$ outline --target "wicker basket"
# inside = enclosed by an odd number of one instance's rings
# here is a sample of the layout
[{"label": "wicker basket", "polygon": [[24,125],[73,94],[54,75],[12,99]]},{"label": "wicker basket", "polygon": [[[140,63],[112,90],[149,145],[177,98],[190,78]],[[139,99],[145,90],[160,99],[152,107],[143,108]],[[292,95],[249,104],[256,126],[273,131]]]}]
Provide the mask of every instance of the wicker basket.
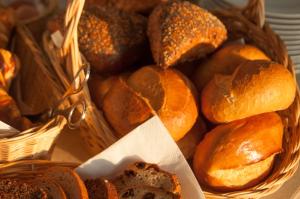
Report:
[{"label": "wicker basket", "polygon": [[[300,104],[299,91],[298,88],[294,103],[286,110],[280,112],[285,126],[283,145],[284,150],[277,158],[275,162],[274,167],[271,173],[264,181],[253,187],[244,190],[232,192],[214,192],[210,190],[204,190],[207,198],[259,198],[271,194],[277,190],[294,174],[298,167],[300,156],[299,150],[300,146],[299,124]],[[264,0],[251,0],[245,10],[234,8],[230,10],[215,11],[215,13],[225,24],[229,33],[230,38],[235,39],[240,38],[244,38],[245,42],[256,46],[265,52],[270,58],[286,67],[292,73],[296,80],[293,64],[288,56],[286,48],[280,39],[271,29],[267,24],[264,24]],[[56,62],[56,64],[66,64],[68,68],[72,68],[68,75],[70,76],[77,71],[82,61],[78,48],[77,37],[77,26],[84,4],[84,0],[74,0],[69,2],[67,9],[65,21],[66,35],[61,49],[55,46],[50,39],[49,33],[45,33],[44,38],[44,45],[50,55],[52,62]],[[108,146],[116,140],[112,132],[103,117],[101,113],[93,104],[90,100],[90,95],[86,87],[81,97],[88,99],[88,105],[87,120],[82,130],[85,129],[83,136],[88,145],[93,152],[97,152]],[[51,52],[49,53],[49,49],[55,50],[55,53]],[[63,59],[63,61],[57,56],[60,55]]]},{"label": "wicker basket", "polygon": [[[28,115],[33,115],[40,114],[42,119],[42,123],[35,127],[20,133],[13,133],[5,132],[6,137],[0,135],[0,163],[14,161],[22,159],[45,159],[50,157],[50,153],[57,137],[66,125],[73,128],[77,126],[84,117],[85,113],[84,102],[71,103],[69,99],[69,95],[77,94],[78,90],[74,90],[71,83],[69,83],[67,89],[57,82],[58,78],[54,74],[53,69],[47,61],[27,28],[19,25],[14,41],[13,50],[19,57],[21,61],[20,71],[13,83],[12,88],[12,93],[22,113]],[[72,117],[78,114],[76,120]],[[73,111],[78,109],[79,112]]]},{"label": "wicker basket", "polygon": [[51,162],[46,160],[23,160],[21,161],[12,162],[10,163],[0,164],[0,179],[3,178],[13,178],[16,180],[21,180],[35,178],[39,175],[41,174],[47,169],[58,166],[61,167],[65,167],[73,169],[77,167],[79,165],[75,163]]}]

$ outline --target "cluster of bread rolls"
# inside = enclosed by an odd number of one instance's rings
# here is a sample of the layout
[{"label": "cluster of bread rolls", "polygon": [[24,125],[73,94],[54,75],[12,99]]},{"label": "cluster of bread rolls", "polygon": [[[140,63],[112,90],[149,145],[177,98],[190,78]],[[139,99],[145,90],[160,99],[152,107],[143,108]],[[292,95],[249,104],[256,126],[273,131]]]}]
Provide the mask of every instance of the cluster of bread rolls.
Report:
[{"label": "cluster of bread rolls", "polygon": [[[162,0],[141,2],[133,0],[89,0],[79,23],[79,48],[91,65],[93,73],[89,83],[90,94],[97,107],[103,111],[106,119],[119,139],[154,115],[158,115],[187,158],[193,157],[194,171],[201,185],[220,190],[234,190],[249,187],[259,182],[270,172],[275,156],[282,151],[283,124],[276,111],[285,110],[292,104],[295,96],[296,84],[290,72],[280,64],[273,62],[264,52],[252,45],[229,43],[222,45],[227,38],[227,30],[219,19],[207,11],[187,1],[174,1]],[[61,15],[50,21],[48,25],[49,32],[62,31],[63,19]],[[202,140],[206,125],[201,118],[202,113],[212,128]],[[150,53],[152,58],[148,60]]]},{"label": "cluster of bread rolls", "polygon": [[283,125],[280,117],[275,111],[285,110],[293,103],[296,91],[296,83],[291,73],[283,66],[270,60],[265,54],[254,46],[239,44],[229,44],[219,50],[199,66],[193,78],[201,94],[201,109],[205,117],[211,122],[218,125],[210,131],[198,145],[195,153],[193,163],[194,171],[199,181],[203,185],[218,190],[227,191],[243,189],[255,185],[265,178],[270,173],[276,155],[282,151]]}]

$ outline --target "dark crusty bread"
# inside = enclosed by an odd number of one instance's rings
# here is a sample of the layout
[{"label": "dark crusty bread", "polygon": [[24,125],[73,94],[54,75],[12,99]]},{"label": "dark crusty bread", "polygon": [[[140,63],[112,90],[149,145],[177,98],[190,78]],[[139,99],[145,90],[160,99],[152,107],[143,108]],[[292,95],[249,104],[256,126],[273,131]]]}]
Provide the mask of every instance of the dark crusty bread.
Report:
[{"label": "dark crusty bread", "polygon": [[[91,65],[92,69],[98,72],[116,72],[130,66],[140,58],[143,53],[144,45],[146,42],[146,18],[137,14],[125,12],[110,6],[89,6],[82,13],[78,27],[78,34],[79,48]],[[48,22],[48,28],[52,33],[59,29],[62,30],[61,26],[62,26],[63,21],[61,16]]]},{"label": "dark crusty bread", "polygon": [[296,92],[296,83],[292,75],[287,68],[279,64],[264,60],[256,60],[252,61],[246,61],[239,66],[232,75],[215,75],[213,79],[203,88],[201,100],[202,110],[207,119],[216,123],[225,123],[263,113],[284,110],[288,108],[293,103]]},{"label": "dark crusty bread", "polygon": [[134,187],[125,189],[120,192],[119,194],[119,198],[122,199],[180,199],[180,196],[164,190],[162,189],[146,186],[137,186],[139,187]]},{"label": "dark crusty bread", "polygon": [[227,32],[225,26],[212,14],[196,5],[186,1],[170,1],[156,7],[149,17],[148,28],[147,33],[149,37],[152,53],[156,64],[164,68],[174,65],[181,62],[190,61],[203,57],[217,48],[227,37]]},{"label": "dark crusty bread", "polygon": [[88,191],[89,199],[118,199],[118,194],[116,189],[115,186],[108,181],[100,178],[96,178],[98,179],[86,180],[85,183],[86,187]]},{"label": "dark crusty bread", "polygon": [[180,194],[181,190],[179,182],[177,176],[161,170],[159,168],[157,165],[143,162],[137,162],[128,167],[124,172],[124,173],[113,180],[113,183],[116,187],[119,193],[120,193],[129,188],[140,186],[148,186],[165,190],[165,191],[170,192],[174,194]]},{"label": "dark crusty bread", "polygon": [[30,183],[22,182],[12,179],[1,179],[0,182],[0,198],[3,199],[47,199],[49,198],[47,192],[37,186],[31,185]]},{"label": "dark crusty bread", "polygon": [[52,199],[67,199],[67,197],[63,189],[58,183],[53,181],[54,180],[43,178],[45,179],[37,179],[29,182],[31,183],[31,184],[40,188],[46,192],[49,197],[52,197]]},{"label": "dark crusty bread", "polygon": [[118,9],[123,10],[129,12],[137,12],[141,13],[146,14],[150,13],[154,7],[161,3],[163,3],[168,1],[170,0],[86,0],[87,4],[93,4],[103,6],[107,5],[111,5],[117,7]]},{"label": "dark crusty bread", "polygon": [[77,199],[88,199],[88,194],[85,186],[83,181],[80,178],[77,173],[75,173],[72,169],[61,167],[55,167],[48,169],[46,173],[45,171],[44,177],[49,179],[52,180],[57,183],[62,187],[68,198]]}]

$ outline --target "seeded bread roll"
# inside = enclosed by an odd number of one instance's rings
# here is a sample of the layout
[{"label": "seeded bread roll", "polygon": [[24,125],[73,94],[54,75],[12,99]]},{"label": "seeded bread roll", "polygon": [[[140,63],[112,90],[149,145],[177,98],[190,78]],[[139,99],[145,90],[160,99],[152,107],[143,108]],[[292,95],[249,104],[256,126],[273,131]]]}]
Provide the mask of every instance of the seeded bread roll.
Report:
[{"label": "seeded bread roll", "polygon": [[129,188],[144,186],[162,189],[163,190],[172,193],[176,195],[180,195],[181,191],[180,184],[176,175],[171,174],[162,170],[156,165],[143,162],[137,162],[132,165],[128,166],[125,170],[123,174],[113,180],[113,183],[116,187],[119,193],[120,193]]},{"label": "seeded bread roll", "polygon": [[89,199],[118,199],[118,194],[116,189],[115,186],[108,181],[100,178],[96,179],[90,180],[85,180],[85,184],[88,191]]},{"label": "seeded bread roll", "polygon": [[282,147],[283,125],[281,119],[277,113],[272,112],[258,115],[226,124],[220,125],[215,128],[207,134],[197,147],[193,163],[194,172],[198,180],[202,185],[211,187],[218,190],[224,190],[229,191],[247,188],[256,184],[259,182],[270,172],[275,155],[282,151]]},{"label": "seeded bread roll", "polygon": [[153,9],[156,6],[161,3],[163,3],[168,1],[170,0],[142,0],[144,1],[138,0],[86,0],[87,4],[93,4],[103,6],[107,5],[111,5],[117,7],[118,9],[123,10],[129,12],[136,12],[146,14],[150,13]]},{"label": "seeded bread roll", "polygon": [[190,61],[206,56],[209,53],[215,50],[227,37],[227,32],[224,25],[217,18],[207,11],[194,4],[184,1],[170,1],[170,2],[157,6],[151,14],[149,18],[147,34],[149,38],[153,57],[157,65],[166,68],[181,62]]},{"label": "seeded bread roll", "polygon": [[272,62],[262,60],[246,61],[238,67],[232,75],[216,75],[206,86],[203,90],[201,100],[202,110],[207,119],[216,123],[225,123],[263,113],[284,110],[288,108],[294,101],[296,90],[296,83],[288,69],[279,64]]},{"label": "seeded bread roll", "polygon": [[[143,53],[144,47],[146,43],[146,18],[137,14],[125,12],[110,6],[88,6],[83,12],[81,16],[78,28],[78,38],[80,51],[82,52],[90,64],[93,70],[100,73],[106,72],[107,73],[112,73],[120,71],[136,62],[140,58]],[[52,20],[48,24],[48,28],[52,33],[58,30],[62,30],[63,17],[61,16]]]},{"label": "seeded bread roll", "polygon": [[212,79],[215,74],[221,74],[228,75],[232,74],[237,67],[245,61],[250,60],[271,60],[265,55],[266,54],[254,46],[245,44],[228,44],[216,52],[202,64],[198,65],[196,72],[194,75],[193,80],[199,91]]}]

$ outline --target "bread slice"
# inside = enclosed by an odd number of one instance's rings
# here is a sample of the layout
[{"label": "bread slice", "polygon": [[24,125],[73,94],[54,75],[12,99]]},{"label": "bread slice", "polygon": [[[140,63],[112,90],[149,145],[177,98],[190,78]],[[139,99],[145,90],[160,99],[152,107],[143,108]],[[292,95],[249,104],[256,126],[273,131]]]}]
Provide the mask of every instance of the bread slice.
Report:
[{"label": "bread slice", "polygon": [[119,193],[120,193],[129,188],[141,186],[150,186],[156,188],[162,189],[168,192],[175,194],[180,194],[181,190],[179,182],[177,176],[164,171],[160,170],[157,165],[143,162],[137,162],[127,168],[122,175],[113,180],[113,183],[116,187]]},{"label": "bread slice", "polygon": [[83,182],[80,178],[77,173],[75,173],[72,169],[61,167],[54,167],[49,169],[44,173],[45,178],[51,179],[53,181],[59,184],[63,189],[67,196],[67,198],[78,199],[88,199],[88,194],[85,186]]},{"label": "bread slice", "polygon": [[227,32],[224,26],[220,20],[212,14],[196,5],[186,1],[170,1],[167,3],[161,4],[154,9],[149,18],[147,31],[149,39],[154,60],[155,60],[156,64],[164,68],[183,62],[195,60],[205,56],[217,48],[227,37]]},{"label": "bread slice", "polygon": [[33,185],[37,186],[42,189],[46,192],[48,196],[52,197],[54,199],[67,199],[67,197],[62,187],[57,183],[50,179],[39,179],[31,182]]},{"label": "bread slice", "polygon": [[31,184],[27,182],[22,182],[18,180],[10,179],[1,179],[0,182],[0,198],[3,199],[20,199],[18,198],[24,199],[33,199],[31,198],[38,199],[46,199],[51,198],[47,195],[46,191],[39,187]]},{"label": "bread slice", "polygon": [[162,189],[146,186],[138,186],[140,187],[135,187],[129,188],[122,190],[119,194],[119,198],[122,199],[180,199],[180,196],[170,192],[166,191]]},{"label": "bread slice", "polygon": [[118,194],[116,189],[114,185],[108,181],[100,178],[96,178],[98,179],[86,180],[85,183],[86,187],[88,191],[89,199],[118,199]]}]

